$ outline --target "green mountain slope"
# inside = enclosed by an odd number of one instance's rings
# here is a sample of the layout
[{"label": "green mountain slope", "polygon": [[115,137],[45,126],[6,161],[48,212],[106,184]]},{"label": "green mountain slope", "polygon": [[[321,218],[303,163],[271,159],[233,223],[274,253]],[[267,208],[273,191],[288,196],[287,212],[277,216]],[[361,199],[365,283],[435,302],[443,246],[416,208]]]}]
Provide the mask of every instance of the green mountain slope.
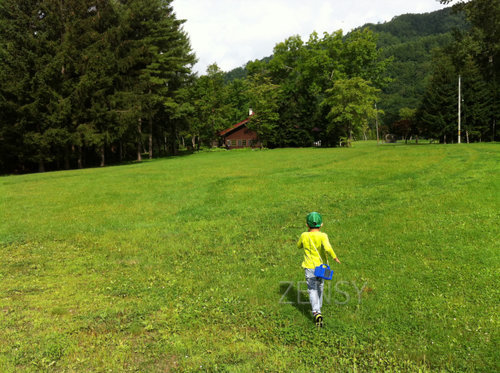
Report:
[{"label": "green mountain slope", "polygon": [[380,106],[385,112],[384,123],[389,124],[398,119],[398,112],[400,108],[405,107],[416,108],[424,89],[431,70],[432,60],[432,50],[443,47],[452,41],[454,30],[460,30],[467,27],[466,22],[461,14],[454,14],[449,7],[435,12],[422,14],[407,14],[395,17],[391,21],[381,24],[366,24],[362,28],[371,28],[379,37],[378,44],[381,49],[384,58],[393,56],[393,63],[387,74],[393,81],[384,89]]}]

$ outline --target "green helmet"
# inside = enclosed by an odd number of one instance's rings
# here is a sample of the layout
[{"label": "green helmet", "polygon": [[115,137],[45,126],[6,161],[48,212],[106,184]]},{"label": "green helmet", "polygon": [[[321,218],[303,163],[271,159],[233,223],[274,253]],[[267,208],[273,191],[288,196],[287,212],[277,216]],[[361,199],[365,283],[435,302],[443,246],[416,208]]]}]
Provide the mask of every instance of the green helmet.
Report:
[{"label": "green helmet", "polygon": [[307,223],[307,225],[311,228],[317,228],[321,227],[322,223],[322,219],[321,215],[317,212],[312,212],[308,214],[306,219]]}]

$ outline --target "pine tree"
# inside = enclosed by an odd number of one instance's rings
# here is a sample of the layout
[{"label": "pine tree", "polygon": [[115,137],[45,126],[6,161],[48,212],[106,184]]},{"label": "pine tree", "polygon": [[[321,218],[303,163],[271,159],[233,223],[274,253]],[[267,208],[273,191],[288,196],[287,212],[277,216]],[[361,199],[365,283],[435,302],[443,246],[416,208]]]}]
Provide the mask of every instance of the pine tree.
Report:
[{"label": "pine tree", "polygon": [[169,121],[162,129],[170,131],[171,147],[174,153],[176,149],[177,127],[179,103],[177,99],[177,91],[190,80],[191,68],[195,61],[187,36],[181,28],[184,21],[176,19],[171,4],[172,0],[130,0],[121,2],[119,6],[121,18],[120,32],[121,42],[117,50],[121,75],[117,101],[137,125],[137,158],[141,159],[143,136],[143,120],[148,123],[148,146],[149,156],[152,157],[155,116],[163,114],[163,118]]},{"label": "pine tree", "polygon": [[451,142],[456,134],[457,114],[457,75],[449,57],[445,55],[440,55],[435,59],[434,66],[434,70],[419,107],[416,116],[423,136],[433,139],[438,139],[442,143]]},{"label": "pine tree", "polygon": [[463,103],[462,110],[463,114],[462,121],[466,136],[467,142],[471,140],[478,140],[489,139],[491,129],[490,123],[492,112],[492,93],[489,89],[488,84],[484,81],[479,69],[471,56],[468,56],[462,69],[461,74],[463,83],[462,88],[462,95]]}]

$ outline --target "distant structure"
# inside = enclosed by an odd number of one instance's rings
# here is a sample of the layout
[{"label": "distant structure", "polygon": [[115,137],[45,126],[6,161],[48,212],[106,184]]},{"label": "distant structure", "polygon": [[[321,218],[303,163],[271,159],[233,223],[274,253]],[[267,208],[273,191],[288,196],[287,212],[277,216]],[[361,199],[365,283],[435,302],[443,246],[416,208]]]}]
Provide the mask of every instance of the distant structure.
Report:
[{"label": "distant structure", "polygon": [[220,139],[220,143],[229,149],[237,148],[254,147],[260,147],[260,143],[257,132],[248,128],[246,125],[254,114],[251,108],[249,111],[249,117],[242,121],[218,133]]}]

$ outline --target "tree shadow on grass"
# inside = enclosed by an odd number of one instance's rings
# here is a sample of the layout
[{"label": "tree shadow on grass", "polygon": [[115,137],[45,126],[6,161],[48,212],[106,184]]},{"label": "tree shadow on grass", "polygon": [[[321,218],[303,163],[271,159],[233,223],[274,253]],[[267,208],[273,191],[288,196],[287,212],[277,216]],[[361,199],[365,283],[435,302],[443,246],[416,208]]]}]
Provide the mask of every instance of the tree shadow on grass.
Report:
[{"label": "tree shadow on grass", "polygon": [[[294,307],[306,317],[312,321],[313,317],[311,312],[311,308],[308,297],[306,284],[303,280],[298,282],[284,282],[280,283],[280,295],[282,304],[288,304]],[[297,285],[300,285],[298,290]]]}]

